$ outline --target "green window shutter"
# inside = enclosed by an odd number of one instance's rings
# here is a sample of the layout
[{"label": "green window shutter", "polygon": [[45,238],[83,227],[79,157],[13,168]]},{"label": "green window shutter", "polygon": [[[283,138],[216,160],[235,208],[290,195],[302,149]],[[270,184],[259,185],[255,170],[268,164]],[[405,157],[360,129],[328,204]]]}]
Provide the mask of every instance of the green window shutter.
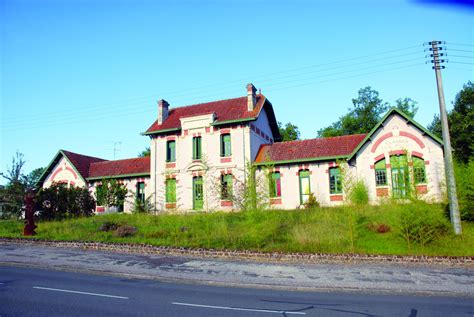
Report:
[{"label": "green window shutter", "polygon": [[272,172],[270,176],[270,196],[271,198],[280,197],[281,195],[281,188],[280,173],[278,172]]},{"label": "green window shutter", "polygon": [[221,156],[231,156],[231,138],[230,134],[222,134],[220,137],[221,147],[220,145]]},{"label": "green window shutter", "polygon": [[175,203],[176,201],[176,179],[167,179],[166,182],[166,202],[169,203]]},{"label": "green window shutter", "polygon": [[194,137],[193,140],[193,159],[201,159],[202,154],[201,147],[201,137]]},{"label": "green window shutter", "polygon": [[301,204],[305,204],[309,198],[309,197],[311,193],[310,182],[310,173],[308,170],[304,170],[299,172],[300,188],[300,202]]},{"label": "green window shutter", "polygon": [[330,181],[330,194],[338,194],[342,193],[342,182],[340,168],[331,168],[329,169]]}]

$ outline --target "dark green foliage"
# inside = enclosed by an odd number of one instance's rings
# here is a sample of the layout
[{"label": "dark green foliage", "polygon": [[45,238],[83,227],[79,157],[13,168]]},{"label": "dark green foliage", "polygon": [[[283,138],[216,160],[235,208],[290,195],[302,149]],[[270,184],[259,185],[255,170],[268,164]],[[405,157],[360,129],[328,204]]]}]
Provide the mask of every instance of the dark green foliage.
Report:
[{"label": "dark green foliage", "polygon": [[[335,122],[331,125],[318,131],[318,137],[329,137],[363,133],[367,133],[372,130],[389,108],[389,104],[381,99],[377,91],[368,86],[359,90],[357,98],[352,99],[353,107],[349,108],[347,114],[340,117],[338,121]],[[395,106],[411,117],[415,115],[418,109],[416,102],[409,98],[395,100]]]},{"label": "dark green foliage", "polygon": [[315,197],[313,193],[311,193],[308,198],[308,199],[304,205],[306,209],[311,209],[320,207],[320,205],[316,198]]},{"label": "dark green foliage", "polygon": [[128,192],[124,185],[120,184],[114,179],[108,180],[102,180],[102,184],[96,187],[96,197],[97,205],[102,206],[123,206]]},{"label": "dark green foliage", "polygon": [[300,139],[300,132],[298,127],[290,122],[286,123],[286,124],[283,128],[283,124],[280,122],[278,122],[278,128],[283,141],[287,141],[298,140]]},{"label": "dark green foliage", "polygon": [[369,202],[369,195],[368,190],[366,184],[362,181],[357,181],[349,190],[349,194],[348,194],[350,202],[355,205],[367,205]]},{"label": "dark green foliage", "polygon": [[154,209],[154,207],[151,201],[151,197],[149,197],[142,201],[138,199],[135,199],[133,213],[149,213],[153,211]]},{"label": "dark green foliage", "polygon": [[[454,158],[461,163],[467,164],[472,159],[474,152],[474,82],[469,81],[456,96],[453,109],[448,114],[448,121]],[[436,114],[432,122],[428,127],[429,130],[440,137],[441,137],[441,125],[439,115]]]},{"label": "dark green foliage", "polygon": [[93,214],[95,209],[95,202],[87,188],[72,187],[68,188],[66,184],[54,183],[50,187],[40,189],[36,196],[36,209],[38,212],[38,219],[43,220],[58,220],[62,219],[89,216]]},{"label": "dark green foliage", "polygon": [[406,242],[409,249],[413,246],[414,243],[420,244],[423,247],[431,242],[439,239],[448,233],[450,229],[449,222],[443,217],[441,213],[433,209],[431,205],[421,202],[417,202],[415,203],[407,204],[400,213],[399,226],[399,233]]},{"label": "dark green foliage", "polygon": [[6,172],[0,173],[0,175],[8,181],[6,185],[0,189],[0,202],[4,202],[3,212],[0,216],[2,218],[20,217],[22,213],[22,209],[26,192],[34,188],[36,183],[43,172],[44,168],[38,168],[34,170],[28,175],[24,175],[22,170],[25,164],[24,155],[17,151],[15,155],[12,159],[12,164]]},{"label": "dark green foliage", "polygon": [[144,149],[146,150],[144,150],[138,154],[138,157],[147,157],[151,155],[151,151],[149,146]]},{"label": "dark green foliage", "polygon": [[[455,164],[455,171],[456,183],[459,205],[461,217],[461,220],[466,221],[474,221],[474,158],[467,164]],[[449,217],[449,210],[448,212],[448,219]]]}]

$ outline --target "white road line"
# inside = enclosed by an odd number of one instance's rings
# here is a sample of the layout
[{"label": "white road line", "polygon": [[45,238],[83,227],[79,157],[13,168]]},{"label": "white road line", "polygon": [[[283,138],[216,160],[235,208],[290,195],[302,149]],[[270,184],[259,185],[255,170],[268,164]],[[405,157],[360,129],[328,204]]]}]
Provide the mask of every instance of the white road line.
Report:
[{"label": "white road line", "polygon": [[35,286],[32,287],[35,289],[46,290],[53,291],[62,292],[79,294],[95,296],[105,297],[121,299],[130,299],[127,297],[113,295],[103,294],[78,291],[61,289],[51,288]]},{"label": "white road line", "polygon": [[176,302],[172,302],[173,305],[187,306],[204,308],[219,309],[226,310],[247,311],[252,312],[273,313],[283,314],[284,313],[290,315],[288,314],[301,315],[306,315],[306,313],[304,312],[298,312],[279,310],[274,310],[256,309],[246,308],[232,307],[220,306],[206,305],[196,304],[186,303]]}]

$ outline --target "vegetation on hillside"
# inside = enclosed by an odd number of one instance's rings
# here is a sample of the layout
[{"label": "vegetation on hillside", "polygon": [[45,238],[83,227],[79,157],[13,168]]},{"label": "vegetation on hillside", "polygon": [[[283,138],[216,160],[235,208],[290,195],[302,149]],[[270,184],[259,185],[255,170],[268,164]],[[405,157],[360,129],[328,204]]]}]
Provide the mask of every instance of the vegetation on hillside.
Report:
[{"label": "vegetation on hillside", "polygon": [[[418,202],[409,205],[403,204],[386,204],[379,206],[348,206],[332,208],[317,208],[285,211],[279,210],[251,211],[232,213],[217,212],[213,213],[198,213],[182,215],[166,214],[155,216],[141,213],[133,214],[113,214],[60,221],[39,222],[36,238],[56,240],[73,240],[130,243],[141,243],[162,246],[185,247],[216,249],[271,251],[284,252],[390,254],[464,255],[474,255],[474,223],[464,223],[463,236],[454,236],[448,221],[443,215],[443,206]],[[22,221],[0,221],[0,237],[21,237]],[[124,226],[137,228],[132,234],[121,237],[119,232],[99,230],[106,224],[115,229]]]}]

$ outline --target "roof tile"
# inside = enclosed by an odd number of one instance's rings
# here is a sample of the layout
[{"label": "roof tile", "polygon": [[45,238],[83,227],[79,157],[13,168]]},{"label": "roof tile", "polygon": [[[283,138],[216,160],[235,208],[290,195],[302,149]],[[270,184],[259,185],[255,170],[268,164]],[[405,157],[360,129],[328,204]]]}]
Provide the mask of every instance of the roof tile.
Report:
[{"label": "roof tile", "polygon": [[125,175],[136,174],[150,174],[150,157],[149,157],[127,159],[92,163],[89,170],[89,178],[106,177]]},{"label": "roof tile", "polygon": [[345,156],[350,155],[360,142],[365,138],[366,134],[355,134],[335,137],[321,138],[282,142],[278,142],[271,144],[261,146],[256,158],[256,163],[271,162],[311,159],[338,156]]},{"label": "roof tile", "polygon": [[198,104],[170,109],[169,111],[168,118],[160,125],[158,125],[157,120],[151,125],[145,133],[152,133],[156,131],[181,128],[180,118],[206,114],[215,113],[216,117],[216,122],[220,122],[234,120],[255,118],[264,104],[265,98],[262,94],[257,94],[257,103],[254,110],[249,112],[247,109],[247,97],[242,97],[205,103]]}]

